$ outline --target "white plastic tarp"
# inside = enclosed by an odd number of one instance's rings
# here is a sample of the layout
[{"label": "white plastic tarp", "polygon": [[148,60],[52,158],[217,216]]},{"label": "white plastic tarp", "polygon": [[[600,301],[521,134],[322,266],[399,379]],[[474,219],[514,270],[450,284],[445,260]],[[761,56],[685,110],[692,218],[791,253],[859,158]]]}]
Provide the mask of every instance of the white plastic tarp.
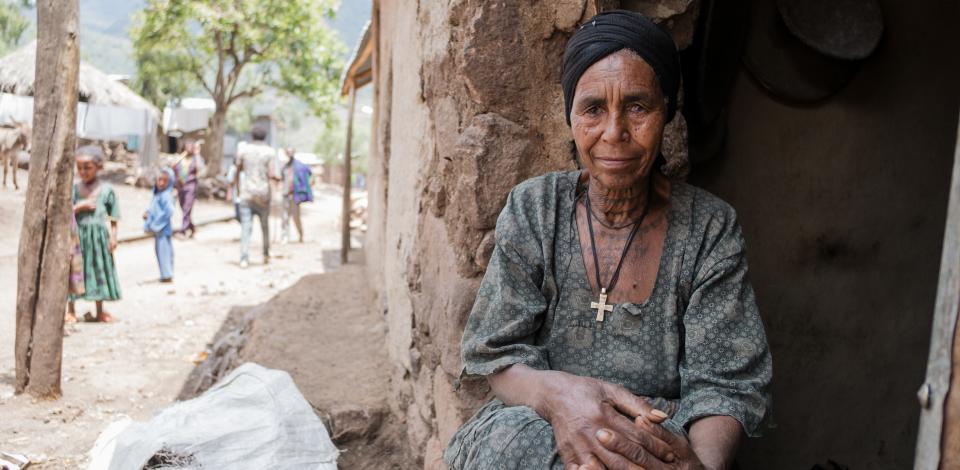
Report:
[{"label": "white plastic tarp", "polygon": [[[118,141],[127,141],[128,136],[137,136],[142,145],[139,151],[141,165],[147,166],[155,161],[159,150],[156,135],[157,122],[148,109],[101,105],[92,105],[80,102],[77,109],[76,133],[78,137],[90,139]],[[33,123],[33,98],[3,93],[0,96],[0,124],[25,123]]]},{"label": "white plastic tarp", "polygon": [[208,128],[209,123],[209,119],[216,107],[214,101],[210,99],[200,98],[185,98],[179,101],[177,106],[166,106],[163,111],[162,122],[162,126],[164,134],[169,134],[175,132],[187,133]]},{"label": "white plastic tarp", "polygon": [[327,430],[286,372],[268,369],[253,363],[246,363],[233,371],[200,397],[171,405],[144,423],[134,423],[128,420],[114,423],[99,437],[91,452],[91,463],[87,470],[119,470],[140,469],[157,453],[179,456],[182,464],[164,468],[179,469],[207,468],[215,469],[248,468],[252,469],[335,470],[338,451],[330,439]]}]

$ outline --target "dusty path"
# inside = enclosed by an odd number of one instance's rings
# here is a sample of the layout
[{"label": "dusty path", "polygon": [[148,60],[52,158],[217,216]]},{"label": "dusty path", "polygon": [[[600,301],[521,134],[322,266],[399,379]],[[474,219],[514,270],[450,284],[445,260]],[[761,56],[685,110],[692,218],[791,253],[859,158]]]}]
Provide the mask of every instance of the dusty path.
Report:
[{"label": "dusty path", "polygon": [[186,394],[191,397],[197,383],[210,383],[203,378],[226,374],[225,363],[235,366],[248,361],[289,372],[304,396],[327,425],[334,442],[341,451],[337,466],[342,470],[364,469],[399,470],[417,467],[407,454],[405,446],[407,441],[403,423],[390,414],[389,397],[391,390],[389,383],[390,367],[384,346],[386,326],[381,314],[357,299],[365,293],[365,266],[353,262],[332,272],[306,276],[265,303],[248,309],[236,309],[230,329],[216,345],[229,345],[200,367]]},{"label": "dusty path", "polygon": [[[27,396],[14,396],[13,332],[15,323],[16,251],[24,191],[0,190],[0,450],[29,454],[43,463],[36,468],[78,468],[101,429],[122,414],[143,420],[176,398],[194,365],[192,360],[205,349],[232,307],[261,304],[303,276],[326,271],[337,258],[339,201],[335,191],[318,191],[317,202],[303,206],[306,244],[275,245],[271,264],[263,267],[259,253],[259,231],[255,226],[251,265],[248,270],[239,270],[239,224],[232,222],[202,227],[194,240],[175,241],[175,285],[157,283],[158,274],[151,240],[121,245],[116,255],[123,299],[106,305],[119,321],[113,325],[81,324],[68,327],[64,347],[62,400],[37,403]],[[135,230],[149,194],[144,190],[117,186],[125,221],[121,231]],[[197,219],[232,212],[232,205],[200,201],[196,210]],[[78,313],[93,309],[92,303],[78,303]]]}]

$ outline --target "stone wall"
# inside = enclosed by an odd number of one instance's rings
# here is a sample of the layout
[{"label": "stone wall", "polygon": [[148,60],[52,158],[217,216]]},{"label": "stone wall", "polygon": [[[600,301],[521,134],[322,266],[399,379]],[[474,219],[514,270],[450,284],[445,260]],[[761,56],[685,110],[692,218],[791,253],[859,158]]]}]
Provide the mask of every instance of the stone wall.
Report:
[{"label": "stone wall", "polygon": [[[406,416],[411,449],[425,460],[426,468],[437,468],[442,448],[459,425],[489,396],[483,381],[456,382],[461,366],[459,345],[464,325],[492,248],[494,224],[512,186],[528,178],[549,171],[575,168],[569,152],[569,130],[564,121],[559,75],[563,47],[577,24],[595,13],[593,0],[527,1],[518,9],[510,2],[478,0],[396,0],[388,2],[374,1],[373,17],[378,46],[375,58],[376,137],[370,159],[369,229],[366,247],[374,304],[386,314],[389,327],[388,351],[397,369],[393,381],[397,397],[394,410]],[[680,43],[689,43],[696,12],[695,0],[630,1],[630,7],[667,22]]]}]

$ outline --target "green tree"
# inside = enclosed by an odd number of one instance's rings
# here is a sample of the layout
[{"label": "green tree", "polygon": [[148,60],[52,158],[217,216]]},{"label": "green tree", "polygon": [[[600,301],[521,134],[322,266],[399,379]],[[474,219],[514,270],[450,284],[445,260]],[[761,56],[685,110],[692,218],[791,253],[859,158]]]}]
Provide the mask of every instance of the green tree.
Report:
[{"label": "green tree", "polygon": [[34,4],[32,0],[0,0],[0,54],[5,54],[18,44],[22,35],[29,25],[29,20],[21,13],[21,8],[26,7],[30,7]]},{"label": "green tree", "polygon": [[264,89],[272,88],[303,99],[318,115],[328,115],[337,98],[343,46],[324,22],[324,17],[332,17],[336,6],[333,0],[148,0],[146,8],[137,15],[131,34],[138,70],[138,90],[159,105],[198,86],[210,95],[217,108],[211,117],[208,142],[204,148],[210,172],[219,172],[223,155],[222,144],[229,108],[239,100],[259,95]]},{"label": "green tree", "polygon": [[[313,148],[314,153],[327,164],[336,165],[342,165],[346,133],[345,120],[334,114],[328,118],[326,126],[321,127]],[[372,120],[370,116],[362,113],[355,113],[351,149],[352,156],[351,163],[353,176],[359,174],[368,175],[368,160],[372,129]]]}]

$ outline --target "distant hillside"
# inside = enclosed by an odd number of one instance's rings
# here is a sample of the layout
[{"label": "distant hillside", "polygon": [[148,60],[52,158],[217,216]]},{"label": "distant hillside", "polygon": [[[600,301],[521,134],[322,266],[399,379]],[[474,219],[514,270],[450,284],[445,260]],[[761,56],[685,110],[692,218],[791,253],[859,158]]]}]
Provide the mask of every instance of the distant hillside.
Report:
[{"label": "distant hillside", "polygon": [[108,35],[127,38],[127,33],[133,14],[145,6],[145,1],[141,0],[79,0],[81,29],[87,29]]},{"label": "distant hillside", "polygon": [[[81,59],[108,74],[134,75],[136,70],[132,55],[132,44],[127,33],[133,14],[144,6],[144,0],[80,0],[80,43]],[[31,21],[31,25],[22,37],[20,43],[25,44],[36,38],[36,10],[32,8],[23,9],[24,15]]]}]

